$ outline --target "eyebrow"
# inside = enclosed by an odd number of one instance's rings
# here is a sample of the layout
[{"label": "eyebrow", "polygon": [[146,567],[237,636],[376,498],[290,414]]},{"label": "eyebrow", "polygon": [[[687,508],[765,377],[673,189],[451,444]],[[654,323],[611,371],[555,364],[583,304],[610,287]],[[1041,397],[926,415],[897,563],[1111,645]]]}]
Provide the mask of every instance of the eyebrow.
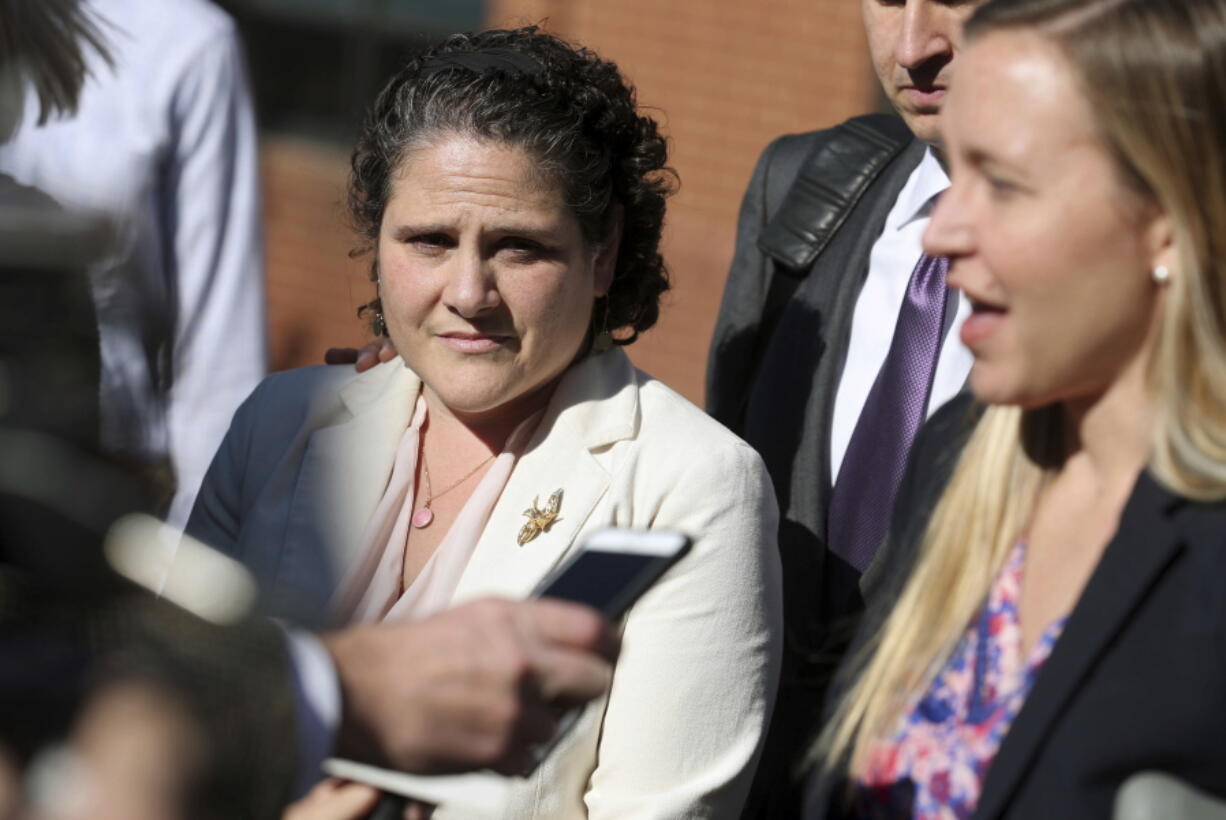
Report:
[{"label": "eyebrow", "polygon": [[[482,233],[500,236],[512,235],[543,239],[552,239],[557,237],[558,231],[553,228],[545,228],[514,223],[505,223],[492,226]],[[393,228],[393,235],[400,240],[413,236],[440,233],[452,233],[456,228],[452,223],[436,223],[405,223],[397,225]]]},{"label": "eyebrow", "polygon": [[963,151],[963,156],[967,162],[977,167],[988,165],[1000,166],[1005,169],[1020,170],[1011,162],[987,151],[981,148],[973,147],[969,147]]}]

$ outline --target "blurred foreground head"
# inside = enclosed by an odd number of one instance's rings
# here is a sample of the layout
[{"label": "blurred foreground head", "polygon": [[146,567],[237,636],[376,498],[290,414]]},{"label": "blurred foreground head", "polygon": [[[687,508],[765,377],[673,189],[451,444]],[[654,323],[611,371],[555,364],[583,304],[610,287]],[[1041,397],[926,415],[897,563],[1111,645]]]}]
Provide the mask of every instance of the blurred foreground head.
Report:
[{"label": "blurred foreground head", "polygon": [[[95,314],[85,270],[108,239],[108,225],[94,218],[66,212],[42,193],[0,174],[0,704],[0,818],[118,818],[148,820],[279,817],[293,778],[294,722],[280,635],[265,622],[226,627],[201,619],[121,578],[104,560],[103,543],[117,518],[149,506],[149,492],[138,465],[119,465],[99,452],[99,349]],[[83,49],[105,52],[98,25],[75,0],[0,0],[0,142],[16,126],[26,91],[39,97],[39,121],[72,114],[86,71]]]}]

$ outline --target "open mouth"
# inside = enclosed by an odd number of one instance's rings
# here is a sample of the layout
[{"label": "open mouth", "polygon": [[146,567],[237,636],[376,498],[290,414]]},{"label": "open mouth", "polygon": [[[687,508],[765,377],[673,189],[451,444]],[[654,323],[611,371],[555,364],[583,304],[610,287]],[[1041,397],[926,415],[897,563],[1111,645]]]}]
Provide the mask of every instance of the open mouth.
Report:
[{"label": "open mouth", "polygon": [[965,320],[960,329],[960,338],[967,347],[972,348],[982,343],[997,330],[1009,312],[1002,306],[982,301],[974,298],[968,297],[971,308],[971,313]]},{"label": "open mouth", "polygon": [[1007,311],[1001,306],[976,299],[972,298],[968,298],[969,303],[973,314],[994,313],[1003,313]]}]

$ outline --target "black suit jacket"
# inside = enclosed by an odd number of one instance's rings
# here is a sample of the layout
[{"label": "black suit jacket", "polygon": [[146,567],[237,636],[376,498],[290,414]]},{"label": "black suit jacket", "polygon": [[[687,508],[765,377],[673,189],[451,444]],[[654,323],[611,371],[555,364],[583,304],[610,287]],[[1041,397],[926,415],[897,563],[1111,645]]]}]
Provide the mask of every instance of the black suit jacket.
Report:
[{"label": "black suit jacket", "polygon": [[[832,483],[829,447],[835,393],[845,361],[855,303],[867,274],[870,252],[901,189],[924,154],[924,144],[913,140],[887,164],[840,225],[799,225],[785,203],[804,163],[832,164],[854,162],[857,158],[822,150],[830,144],[832,131],[821,131],[775,139],[760,158],[742,204],[735,252],[710,352],[707,389],[708,410],[754,446],[764,459],[775,486],[781,511],[780,551],[783,565],[786,642],[781,686],[772,725],[746,817],[795,817],[801,806],[795,768],[817,724],[825,686],[850,636],[853,617],[861,607],[858,573],[825,549],[827,507]],[[761,329],[774,276],[803,276],[769,334]],[[816,259],[800,272],[793,267],[804,254],[792,252],[821,231],[833,231]],[[782,220],[787,233],[784,241],[763,241],[769,228],[777,230]]]},{"label": "black suit jacket", "polygon": [[[1148,769],[1168,772],[1210,793],[1226,797],[1226,502],[1202,503],[1176,496],[1143,472],[1130,495],[1116,533],[1071,612],[1062,633],[988,771],[974,819],[1005,818],[1110,818],[1116,790],[1131,774]],[[964,399],[941,409],[919,435],[896,507],[880,589],[889,591],[874,599],[858,641],[863,641],[878,624],[910,571],[926,518],[950,473],[974,416]],[[814,779],[809,819],[842,817],[839,767],[833,774]]]}]

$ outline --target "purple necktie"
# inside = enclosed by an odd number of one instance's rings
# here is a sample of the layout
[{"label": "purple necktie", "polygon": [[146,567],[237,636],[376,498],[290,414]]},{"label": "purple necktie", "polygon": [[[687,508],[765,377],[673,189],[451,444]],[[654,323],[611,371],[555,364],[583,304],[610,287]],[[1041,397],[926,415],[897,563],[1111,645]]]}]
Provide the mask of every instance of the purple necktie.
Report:
[{"label": "purple necktie", "polygon": [[942,340],[946,302],[948,258],[924,254],[913,271],[896,324],[890,349],[866,400],[845,453],[831,499],[828,526],[828,548],[862,573],[870,564],[886,533],[893,505],[913,440],[925,416]]}]

